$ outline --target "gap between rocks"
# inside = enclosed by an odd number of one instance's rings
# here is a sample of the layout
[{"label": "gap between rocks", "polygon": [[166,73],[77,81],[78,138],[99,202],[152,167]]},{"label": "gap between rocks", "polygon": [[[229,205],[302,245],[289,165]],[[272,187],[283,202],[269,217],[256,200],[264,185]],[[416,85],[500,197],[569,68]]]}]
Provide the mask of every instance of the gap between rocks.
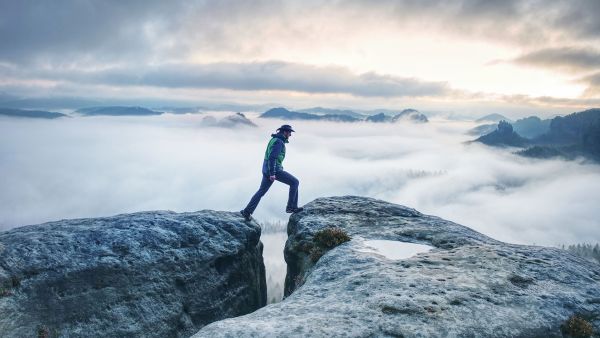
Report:
[{"label": "gap between rocks", "polygon": [[285,223],[259,223],[262,229],[261,240],[264,246],[263,253],[263,259],[265,266],[267,289],[267,305],[270,304],[280,302],[283,298],[285,277],[287,272],[287,265],[284,259],[284,255],[283,251],[287,237]]}]

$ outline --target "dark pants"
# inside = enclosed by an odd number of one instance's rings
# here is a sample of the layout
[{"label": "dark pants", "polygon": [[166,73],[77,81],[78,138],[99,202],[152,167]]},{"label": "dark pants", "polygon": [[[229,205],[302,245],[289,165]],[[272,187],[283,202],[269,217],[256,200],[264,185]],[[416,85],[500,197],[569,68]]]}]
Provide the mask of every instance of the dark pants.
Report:
[{"label": "dark pants", "polygon": [[[285,171],[280,171],[276,173],[276,180],[288,185],[289,185],[289,195],[288,197],[287,208],[298,208],[298,190],[299,180],[289,173]],[[273,183],[267,175],[263,174],[262,179],[259,190],[253,196],[248,204],[245,209],[248,213],[252,214],[256,208],[259,203],[261,199],[269,189]]]}]

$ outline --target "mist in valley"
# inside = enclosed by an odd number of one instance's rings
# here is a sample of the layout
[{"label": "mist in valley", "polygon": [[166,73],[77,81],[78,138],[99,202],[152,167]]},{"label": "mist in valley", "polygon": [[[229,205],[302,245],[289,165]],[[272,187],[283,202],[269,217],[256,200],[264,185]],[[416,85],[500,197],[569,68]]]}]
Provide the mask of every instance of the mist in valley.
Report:
[{"label": "mist in valley", "polygon": [[[373,197],[404,205],[457,222],[500,240],[518,243],[551,245],[600,239],[597,205],[600,201],[600,166],[574,161],[529,159],[513,155],[510,150],[463,143],[474,137],[464,134],[474,123],[445,120],[435,120],[427,124],[398,123],[394,124],[317,122],[293,121],[295,131],[288,145],[284,168],[300,179],[300,205],[319,197],[350,194]],[[285,121],[252,118],[259,128],[225,128],[203,127],[204,114],[166,115],[150,117],[78,117],[58,120],[2,119],[0,123],[0,151],[3,188],[0,192],[0,225],[3,230],[16,226],[77,217],[96,217],[143,210],[167,209],[177,211],[208,209],[239,211],[259,187],[264,149],[271,135]],[[253,214],[256,219],[266,221],[285,221],[288,215],[284,212],[288,187],[276,181]]]},{"label": "mist in valley", "polygon": [[[49,120],[2,118],[0,122],[0,229],[69,218],[96,217],[147,210],[194,211],[204,209],[240,211],[260,185],[262,160],[270,134],[283,123],[290,123],[296,131],[288,143],[284,168],[300,180],[299,204],[303,205],[319,197],[342,195],[361,195],[397,203],[465,225],[496,239],[513,243],[557,246],[563,244],[600,242],[600,166],[579,161],[537,160],[516,156],[508,149],[498,149],[466,142],[474,137],[464,134],[476,123],[438,119],[425,124],[403,123],[348,123],[296,121],[257,118],[257,113],[246,113],[258,127],[220,128],[207,126],[201,122],[207,114],[168,114],[139,117],[78,117]],[[281,227],[263,234],[270,302],[281,298],[285,268],[282,252],[286,236]],[[262,200],[253,216],[260,223],[286,222],[287,185],[276,182]],[[226,113],[212,113],[218,118]]]}]

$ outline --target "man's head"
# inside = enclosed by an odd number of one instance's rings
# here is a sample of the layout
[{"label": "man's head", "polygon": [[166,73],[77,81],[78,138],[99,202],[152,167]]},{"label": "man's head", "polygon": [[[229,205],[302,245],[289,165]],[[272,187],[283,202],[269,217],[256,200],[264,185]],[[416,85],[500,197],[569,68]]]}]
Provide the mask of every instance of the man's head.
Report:
[{"label": "man's head", "polygon": [[290,125],[282,125],[281,127],[277,129],[277,131],[282,133],[286,139],[289,138],[294,131]]}]

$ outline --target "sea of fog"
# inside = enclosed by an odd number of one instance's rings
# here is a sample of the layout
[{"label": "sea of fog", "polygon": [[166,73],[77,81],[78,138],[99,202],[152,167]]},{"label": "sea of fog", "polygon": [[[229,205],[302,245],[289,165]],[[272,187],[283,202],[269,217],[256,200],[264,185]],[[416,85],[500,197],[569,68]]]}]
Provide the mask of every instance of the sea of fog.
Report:
[{"label": "sea of fog", "polygon": [[[473,138],[465,134],[475,123],[443,120],[435,120],[426,124],[399,123],[391,124],[290,121],[296,131],[288,143],[284,168],[300,179],[300,205],[319,197],[350,194],[373,197],[400,204],[465,225],[497,239],[515,243],[553,245],[600,241],[600,166],[574,161],[526,159],[512,154],[509,150],[463,143]],[[162,209],[185,211],[208,209],[237,211],[243,208],[259,186],[264,152],[271,133],[284,121],[256,118],[256,114],[247,114],[259,127],[230,129],[201,126],[204,114],[128,117],[77,117],[53,120],[0,118],[0,229],[67,218],[104,216],[136,211]],[[260,221],[285,221],[289,215],[284,212],[288,187],[276,181],[253,215]]]},{"label": "sea of fog", "polygon": [[[401,123],[391,124],[288,121],[296,131],[288,143],[284,168],[300,180],[300,206],[318,197],[350,194],[373,197],[400,204],[465,225],[496,239],[514,243],[548,245],[600,242],[600,166],[577,161],[535,160],[513,155],[510,150],[464,143],[471,139],[465,132],[476,125],[472,122],[434,120],[426,124]],[[202,126],[204,114],[166,115],[137,117],[78,117],[50,120],[38,119],[0,118],[0,231],[19,226],[69,218],[93,217],[148,210],[194,211],[204,209],[240,211],[259,186],[264,152],[271,133],[285,121],[258,118],[249,113],[258,128],[243,127],[231,129]],[[280,297],[285,269],[282,254],[285,233],[263,236],[270,289],[270,299]],[[285,212],[287,187],[277,181],[261,202],[254,216],[260,222],[285,222],[288,216]]]}]

